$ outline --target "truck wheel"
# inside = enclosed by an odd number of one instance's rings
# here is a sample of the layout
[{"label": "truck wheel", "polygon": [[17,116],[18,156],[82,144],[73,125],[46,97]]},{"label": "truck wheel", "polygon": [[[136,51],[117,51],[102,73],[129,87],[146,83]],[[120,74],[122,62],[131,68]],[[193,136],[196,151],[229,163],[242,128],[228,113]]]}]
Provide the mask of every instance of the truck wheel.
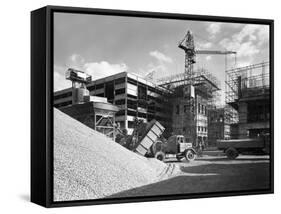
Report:
[{"label": "truck wheel", "polygon": [[162,150],[162,142],[158,141],[157,141],[152,145],[151,149],[153,154],[156,154],[157,152]]},{"label": "truck wheel", "polygon": [[185,153],[185,157],[187,161],[194,161],[195,159],[195,153],[192,151],[191,150],[187,150]]},{"label": "truck wheel", "polygon": [[155,158],[161,161],[164,161],[165,159],[165,153],[161,151],[158,151],[157,153],[156,151]]},{"label": "truck wheel", "polygon": [[231,147],[232,148],[228,148],[225,153],[226,153],[226,154],[229,159],[233,159],[237,158],[239,154],[237,150],[236,149]]}]

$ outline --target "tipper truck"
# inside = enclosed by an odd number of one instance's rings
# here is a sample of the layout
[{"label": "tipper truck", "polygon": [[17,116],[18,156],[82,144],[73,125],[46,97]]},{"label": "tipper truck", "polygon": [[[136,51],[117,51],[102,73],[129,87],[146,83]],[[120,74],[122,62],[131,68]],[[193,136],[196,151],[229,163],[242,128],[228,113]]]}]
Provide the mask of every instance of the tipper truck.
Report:
[{"label": "tipper truck", "polygon": [[165,129],[158,121],[153,120],[147,124],[142,134],[139,138],[134,147],[133,150],[141,155],[146,156],[154,157],[162,161],[164,161],[168,156],[173,155],[179,160],[184,158],[189,161],[193,161],[196,156],[196,152],[192,146],[192,142],[186,142],[184,135],[173,135],[167,140],[161,137],[161,136]]}]

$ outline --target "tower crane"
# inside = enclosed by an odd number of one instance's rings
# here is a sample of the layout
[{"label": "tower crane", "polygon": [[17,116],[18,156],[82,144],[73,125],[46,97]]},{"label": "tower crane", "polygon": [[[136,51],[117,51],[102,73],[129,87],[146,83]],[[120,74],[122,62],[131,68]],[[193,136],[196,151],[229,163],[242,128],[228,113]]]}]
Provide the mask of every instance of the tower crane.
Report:
[{"label": "tower crane", "polygon": [[208,55],[212,54],[219,55],[225,55],[225,66],[227,66],[227,55],[232,54],[234,54],[235,56],[235,60],[236,62],[236,53],[238,53],[234,51],[230,51],[210,50],[197,50],[195,49],[194,38],[193,34],[188,30],[185,36],[179,43],[178,47],[184,50],[185,54],[185,70],[184,72],[187,78],[188,80],[189,78],[189,83],[192,84],[193,68],[193,64],[196,63],[196,55],[199,54],[204,54]]}]

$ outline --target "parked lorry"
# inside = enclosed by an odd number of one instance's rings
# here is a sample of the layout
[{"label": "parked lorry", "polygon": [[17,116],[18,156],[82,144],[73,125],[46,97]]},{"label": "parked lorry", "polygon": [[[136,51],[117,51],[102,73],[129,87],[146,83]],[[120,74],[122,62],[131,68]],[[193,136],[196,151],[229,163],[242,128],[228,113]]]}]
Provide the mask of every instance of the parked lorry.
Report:
[{"label": "parked lorry", "polygon": [[176,157],[178,160],[182,160],[184,158],[189,161],[193,161],[196,156],[196,151],[192,147],[192,142],[186,142],[184,135],[174,135],[168,138],[168,141],[161,136],[165,129],[157,120],[153,120],[144,126],[146,128],[140,128],[141,135],[138,138],[137,142],[134,143],[133,150],[141,155],[150,157],[154,157],[162,161],[164,161],[168,157],[172,155]]},{"label": "parked lorry", "polygon": [[234,159],[238,157],[240,153],[241,154],[247,153],[248,154],[268,154],[269,152],[269,144],[270,140],[269,139],[269,135],[262,135],[262,136],[255,138],[238,139],[224,140],[217,140],[217,148],[225,153],[229,159]]}]

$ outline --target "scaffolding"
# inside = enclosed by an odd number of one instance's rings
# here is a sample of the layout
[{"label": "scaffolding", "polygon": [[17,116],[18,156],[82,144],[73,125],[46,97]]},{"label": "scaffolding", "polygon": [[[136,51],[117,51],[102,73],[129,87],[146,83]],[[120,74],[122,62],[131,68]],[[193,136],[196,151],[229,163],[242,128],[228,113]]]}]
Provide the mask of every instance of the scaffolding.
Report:
[{"label": "scaffolding", "polygon": [[217,78],[205,69],[201,68],[193,72],[193,73],[189,79],[184,73],[177,74],[162,78],[157,80],[157,84],[170,90],[174,91],[173,96],[176,94],[177,95],[178,88],[181,88],[193,82],[193,85],[198,93],[208,100],[208,105],[212,106],[217,104],[216,103],[220,97],[219,91],[221,87],[220,82]]},{"label": "scaffolding", "polygon": [[207,130],[208,124],[207,113],[209,108],[216,105],[219,96],[220,84],[219,80],[205,69],[201,68],[193,72],[192,75],[186,75],[186,73],[177,74],[157,80],[159,85],[173,91],[170,95],[170,102],[173,106],[173,130],[174,134],[182,134],[196,146],[200,141],[207,143]]},{"label": "scaffolding", "polygon": [[238,122],[237,109],[238,111],[239,101],[252,98],[257,96],[261,96],[268,95],[270,87],[269,82],[270,84],[269,73],[269,62],[263,62],[261,63],[255,64],[243,67],[231,69],[226,71],[225,90],[225,98],[226,102],[231,108],[231,115],[230,119],[232,123]]},{"label": "scaffolding", "polygon": [[[223,104],[225,105],[216,105],[210,106],[209,111],[210,112],[212,112],[216,115],[218,115],[219,112],[223,112],[223,117],[222,117],[224,124],[231,125],[229,124],[237,123],[238,121],[238,114],[237,112],[233,112],[233,108],[229,105],[227,104]],[[210,122],[214,122],[212,117],[211,119],[210,117]],[[235,115],[232,114],[236,113],[235,114]]]},{"label": "scaffolding", "polygon": [[[198,83],[202,82],[202,80],[205,80],[209,82],[212,86],[218,90],[220,89],[220,83],[218,79],[204,68],[200,68],[193,72],[193,73],[190,77],[193,81],[194,79],[195,84]],[[180,74],[176,74],[161,78],[157,80],[157,84],[162,86],[166,86],[170,85],[174,87],[185,84],[190,80],[185,74],[186,73],[178,73]]]},{"label": "scaffolding", "polygon": [[248,66],[232,69],[226,71],[226,82],[225,87],[226,103],[231,104],[237,102],[241,98],[247,96],[256,95],[260,93],[263,88],[265,93],[269,87],[269,62],[265,62],[261,63]]}]

